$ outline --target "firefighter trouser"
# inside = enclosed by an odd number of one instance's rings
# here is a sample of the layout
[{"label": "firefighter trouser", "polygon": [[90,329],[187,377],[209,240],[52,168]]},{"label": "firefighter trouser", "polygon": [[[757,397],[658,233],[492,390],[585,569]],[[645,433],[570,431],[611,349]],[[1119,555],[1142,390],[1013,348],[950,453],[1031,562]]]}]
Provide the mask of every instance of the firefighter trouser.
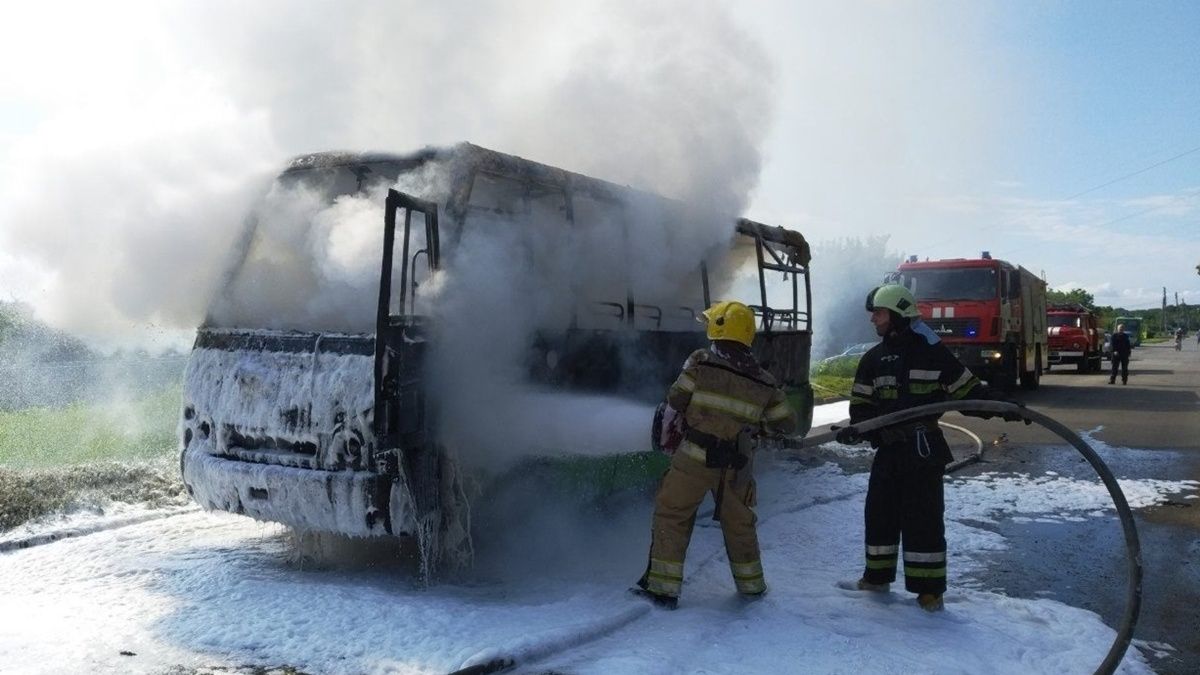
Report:
[{"label": "firefighter trouser", "polygon": [[[720,468],[708,468],[702,463],[682,453],[676,453],[657,493],[652,528],[652,538],[649,565],[640,585],[654,593],[675,597],[679,597],[683,578],[684,560],[694,526],[697,511],[706,494],[713,493],[715,499],[722,472]],[[752,595],[766,591],[756,531],[756,517],[752,509],[755,504],[755,485],[753,480],[735,481],[736,473],[733,469],[725,469],[725,482],[720,509],[720,522],[732,573],[738,592]]]},{"label": "firefighter trouser", "polygon": [[[879,447],[872,465],[865,508],[866,569],[862,578],[867,582],[881,584],[895,581],[900,544],[903,540],[905,587],[909,592],[942,594],[946,587],[946,542],[944,536],[944,499],[943,486],[944,462],[936,448],[925,457],[912,439]],[[930,434],[932,444],[946,444],[940,433]]]},{"label": "firefighter trouser", "polygon": [[1129,355],[1119,355],[1114,353],[1111,357],[1111,367],[1110,382],[1115,382],[1119,371],[1122,382],[1126,382],[1128,378],[1128,373]]}]

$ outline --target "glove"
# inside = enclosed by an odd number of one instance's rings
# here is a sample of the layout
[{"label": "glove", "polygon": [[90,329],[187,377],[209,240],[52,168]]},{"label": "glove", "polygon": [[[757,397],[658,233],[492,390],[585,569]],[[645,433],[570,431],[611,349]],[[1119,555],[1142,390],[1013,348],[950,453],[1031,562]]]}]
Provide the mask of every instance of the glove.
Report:
[{"label": "glove", "polygon": [[853,426],[839,428],[831,427],[831,429],[837,429],[835,440],[840,443],[847,445],[854,445],[862,442],[864,439]]},{"label": "glove", "polygon": [[[1020,414],[1015,412],[1010,413],[1005,413],[1001,414],[1002,419],[1006,421],[1023,421],[1026,425],[1030,425],[1031,421]],[[1022,402],[1011,399],[1005,399],[1004,402],[1012,404],[1024,410],[1026,406]]]}]

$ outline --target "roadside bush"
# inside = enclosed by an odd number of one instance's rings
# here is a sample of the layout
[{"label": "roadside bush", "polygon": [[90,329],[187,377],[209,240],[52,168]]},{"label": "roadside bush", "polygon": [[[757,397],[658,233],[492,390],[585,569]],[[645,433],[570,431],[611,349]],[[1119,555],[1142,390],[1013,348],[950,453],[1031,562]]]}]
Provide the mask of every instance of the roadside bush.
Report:
[{"label": "roadside bush", "polygon": [[174,461],[162,461],[134,464],[110,462],[53,469],[20,470],[0,468],[0,531],[11,529],[31,520],[54,513],[68,512],[80,508],[98,508],[110,502],[141,504],[154,508],[188,503],[188,497]]}]

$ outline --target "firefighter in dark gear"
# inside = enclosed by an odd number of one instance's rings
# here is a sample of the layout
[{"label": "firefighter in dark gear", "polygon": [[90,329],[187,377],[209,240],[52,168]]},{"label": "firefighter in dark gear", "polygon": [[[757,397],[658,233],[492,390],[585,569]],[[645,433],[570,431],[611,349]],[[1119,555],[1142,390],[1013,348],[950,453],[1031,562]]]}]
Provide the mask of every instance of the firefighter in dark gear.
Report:
[{"label": "firefighter in dark gear", "polygon": [[685,433],[656,495],[652,527],[652,540],[647,569],[637,586],[659,605],[674,609],[681,591],[685,558],[699,505],[710,491],[717,505],[713,518],[719,520],[737,592],[747,596],[759,597],[766,591],[753,511],[756,501],[755,483],[751,475],[753,443],[748,440],[753,430],[785,435],[798,428],[794,413],[772,375],[760,366],[749,349],[755,334],[755,316],[747,305],[723,300],[702,313],[711,347],[692,352],[668,393],[667,404],[683,417]]},{"label": "firefighter in dark gear", "polygon": [[[946,542],[944,536],[944,506],[943,477],[945,465],[954,459],[938,424],[939,414],[870,432],[861,440],[848,429],[837,440],[851,444],[866,439],[877,449],[870,473],[865,509],[865,570],[861,579],[848,585],[859,590],[887,592],[895,578],[902,541],[906,590],[917,594],[919,606],[930,611],[942,610],[946,581]],[[971,373],[921,320],[914,296],[902,285],[892,284],[874,288],[867,296],[866,307],[881,342],[864,354],[856,371],[850,401],[850,424],[926,404],[964,398],[1003,400]]]}]

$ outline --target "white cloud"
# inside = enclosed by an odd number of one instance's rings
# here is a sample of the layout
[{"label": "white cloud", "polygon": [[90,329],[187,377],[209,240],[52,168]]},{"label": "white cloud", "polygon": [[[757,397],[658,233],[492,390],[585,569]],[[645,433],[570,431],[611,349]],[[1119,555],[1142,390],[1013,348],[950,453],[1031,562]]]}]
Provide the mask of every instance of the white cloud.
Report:
[{"label": "white cloud", "polygon": [[[977,250],[988,250],[995,256],[1043,273],[1053,288],[1082,288],[1094,294],[1097,303],[1134,309],[1159,306],[1163,286],[1182,295],[1199,287],[1195,271],[1198,232],[1190,220],[1200,208],[1200,191],[1190,188],[1171,194],[1157,194],[1120,200],[1106,199],[1046,200],[1004,197],[949,196],[927,200],[934,224],[926,231],[932,258],[977,255]],[[970,227],[952,224],[964,215],[970,215]],[[919,245],[915,248],[923,255],[928,254]]]}]

